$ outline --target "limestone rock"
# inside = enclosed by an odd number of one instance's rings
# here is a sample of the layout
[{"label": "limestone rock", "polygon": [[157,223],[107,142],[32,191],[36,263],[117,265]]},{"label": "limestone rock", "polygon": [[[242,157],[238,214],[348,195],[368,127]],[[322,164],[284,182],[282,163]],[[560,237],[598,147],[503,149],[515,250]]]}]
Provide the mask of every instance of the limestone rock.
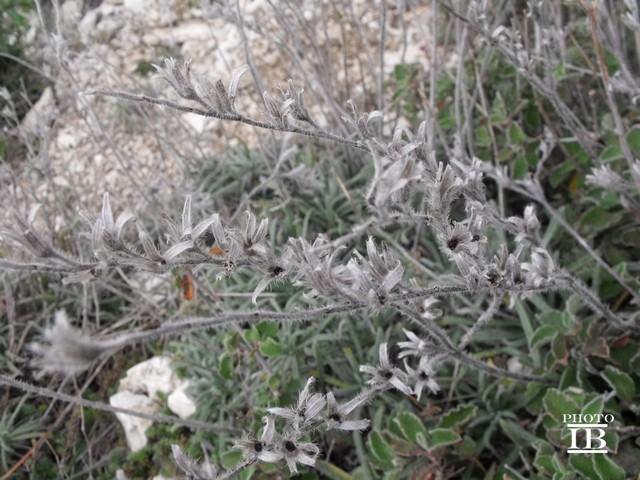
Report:
[{"label": "limestone rock", "polygon": [[158,391],[167,394],[178,388],[182,382],[174,375],[170,365],[171,358],[157,356],[140,363],[129,369],[125,378],[121,381],[119,390],[127,390],[138,393],[142,393],[153,399]]},{"label": "limestone rock", "polygon": [[[120,383],[118,392],[110,398],[111,405],[152,414],[157,414],[160,408],[156,396],[159,391],[168,395],[168,407],[181,418],[185,418],[196,412],[196,405],[187,394],[188,382],[180,379],[173,372],[170,365],[171,361],[169,357],[157,356],[131,367]],[[128,445],[133,452],[138,451],[147,444],[146,430],[153,422],[149,420],[125,414],[117,413],[117,417],[123,426]]]},{"label": "limestone rock", "polygon": [[[116,413],[116,416],[124,428],[127,443],[130,449],[134,452],[138,451],[143,448],[147,443],[146,430],[153,422],[150,420],[121,413]],[[150,398],[145,395],[133,393],[129,391],[121,391],[110,397],[110,404],[115,407],[125,408],[129,410],[153,414],[157,413],[158,409],[158,405]]]},{"label": "limestone rock", "polygon": [[188,383],[185,383],[183,386],[176,390],[168,396],[167,401],[169,409],[181,418],[187,418],[196,412],[196,405],[187,393]]}]

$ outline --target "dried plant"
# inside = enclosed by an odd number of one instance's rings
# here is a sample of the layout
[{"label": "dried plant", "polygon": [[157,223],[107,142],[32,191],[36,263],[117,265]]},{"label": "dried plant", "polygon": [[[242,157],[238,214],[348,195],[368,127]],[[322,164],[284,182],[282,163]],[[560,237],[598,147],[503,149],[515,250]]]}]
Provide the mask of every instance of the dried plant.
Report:
[{"label": "dried plant", "polygon": [[[640,334],[637,314],[615,308],[562,263],[562,256],[548,247],[549,219],[565,230],[593,262],[601,267],[635,304],[640,300],[636,283],[610,265],[550,201],[541,180],[549,150],[568,131],[585,154],[600,158],[595,136],[561,96],[542,62],[555,54],[551,46],[560,32],[548,23],[556,9],[542,2],[529,2],[540,45],[528,47],[516,18],[496,24],[485,3],[472,1],[464,8],[442,2],[458,30],[460,51],[468,47],[463,40],[473,31],[476,43],[496,53],[517,72],[517,76],[551,107],[563,131],[540,143],[536,169],[517,178],[496,162],[474,155],[472,128],[461,111],[476,106],[465,97],[462,76],[465,66],[461,57],[455,82],[457,135],[449,142],[438,138],[433,94],[430,99],[430,113],[412,129],[397,126],[387,136],[386,129],[395,120],[387,108],[363,112],[350,100],[337,125],[326,127],[312,116],[303,98],[306,89],[292,80],[277,91],[262,90],[261,118],[254,118],[237,107],[240,78],[252,69],[250,65],[234,70],[228,83],[208,78],[189,62],[170,58],[156,68],[158,78],[169,85],[179,100],[104,89],[85,92],[88,98],[109,97],[154,108],[164,108],[246,125],[284,136],[297,134],[355,152],[369,164],[371,173],[360,193],[363,214],[351,232],[334,239],[322,233],[312,238],[301,236],[278,243],[271,237],[272,219],[256,217],[248,200],[243,200],[244,221],[220,211],[209,211],[200,219],[194,215],[194,195],[184,194],[181,214],[161,214],[161,227],[152,233],[144,220],[146,213],[125,209],[115,218],[113,213],[117,200],[104,192],[101,213],[83,215],[90,259],[49,239],[36,227],[37,204],[24,216],[18,214],[0,227],[2,242],[14,250],[13,258],[0,258],[0,267],[8,271],[56,274],[64,285],[87,287],[120,271],[162,275],[177,271],[223,281],[251,270],[259,279],[248,293],[255,309],[243,311],[214,311],[209,315],[177,314],[174,318],[143,330],[113,334],[106,338],[88,336],[72,326],[63,311],[56,312],[54,325],[43,334],[48,345],[33,343],[33,365],[43,373],[77,374],[125,346],[217,327],[236,328],[269,320],[279,323],[319,322],[328,315],[347,314],[364,317],[394,312],[407,339],[394,344],[380,341],[376,363],[359,367],[367,386],[347,399],[333,391],[313,393],[314,377],[307,380],[294,405],[266,408],[261,435],[250,433],[234,442],[243,458],[235,468],[225,471],[188,457],[177,444],[172,447],[175,464],[190,479],[231,479],[260,462],[285,464],[293,475],[301,465],[314,466],[322,454],[319,439],[326,430],[361,431],[371,427],[370,419],[359,418],[360,411],[375,398],[396,390],[417,402],[442,390],[438,375],[449,363],[507,381],[558,385],[558,371],[528,368],[502,368],[481,360],[473,354],[473,344],[502,313],[537,295],[572,293],[602,322],[602,328],[630,338]],[[613,76],[597,47],[597,78],[602,81],[624,168],[615,168],[598,160],[585,177],[586,183],[618,196],[624,209],[639,213],[640,168],[614,94],[638,95],[637,79],[623,69]],[[417,235],[430,231],[433,251],[440,256],[449,270],[432,274],[401,247],[379,240],[393,228],[400,227]],[[276,284],[285,284],[311,302],[282,312],[264,307],[264,291]],[[471,324],[462,328],[440,322],[447,299],[475,300]],[[504,204],[496,203],[486,189],[489,183],[502,200],[505,191],[515,192],[526,201],[521,215],[506,215]],[[590,3],[582,2],[597,46],[605,40],[597,24],[603,13]],[[627,1],[624,22],[633,31],[640,30],[637,5]],[[268,181],[283,177],[276,171],[290,158],[284,152]],[[287,175],[314,183],[303,171],[292,169]],[[9,378],[3,374],[0,382],[27,389]],[[38,394],[56,396],[41,388]]]}]

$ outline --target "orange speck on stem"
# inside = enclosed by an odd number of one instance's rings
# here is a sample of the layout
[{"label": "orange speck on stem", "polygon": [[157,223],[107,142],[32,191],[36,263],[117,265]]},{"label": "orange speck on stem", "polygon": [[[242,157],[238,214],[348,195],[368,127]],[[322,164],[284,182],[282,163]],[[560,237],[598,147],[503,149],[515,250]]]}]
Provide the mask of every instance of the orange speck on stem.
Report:
[{"label": "orange speck on stem", "polygon": [[184,300],[190,301],[194,298],[195,294],[195,287],[192,278],[190,274],[185,274],[179,278],[180,289],[182,290]]},{"label": "orange speck on stem", "polygon": [[226,252],[220,248],[216,246],[215,246],[211,248],[209,252],[212,255],[226,255]]}]

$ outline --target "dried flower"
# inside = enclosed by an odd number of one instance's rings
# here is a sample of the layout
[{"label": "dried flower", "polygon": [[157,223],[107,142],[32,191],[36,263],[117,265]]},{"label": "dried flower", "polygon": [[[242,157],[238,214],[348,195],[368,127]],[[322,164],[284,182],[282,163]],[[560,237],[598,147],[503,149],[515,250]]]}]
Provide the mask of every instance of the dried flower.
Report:
[{"label": "dried flower", "polygon": [[282,101],[277,97],[273,95],[269,92],[265,90],[263,93],[263,101],[267,111],[264,113],[267,118],[274,126],[281,127],[286,124],[286,116],[282,108]]},{"label": "dried flower", "polygon": [[285,101],[283,102],[282,107],[283,115],[290,116],[294,119],[300,121],[305,122],[315,127],[317,126],[312,120],[303,102],[303,98],[304,88],[294,84],[290,78],[288,81],[288,90],[284,94]]},{"label": "dried flower", "polygon": [[310,395],[310,389],[315,380],[313,377],[310,377],[302,391],[300,392],[296,408],[278,408],[280,407],[268,408],[267,411],[271,414],[285,418],[290,421],[295,429],[299,428],[304,424],[312,420],[320,414],[326,403],[323,394],[316,394]]},{"label": "dried flower", "polygon": [[346,286],[344,282],[346,281],[345,274],[347,269],[344,265],[332,266],[334,259],[343,251],[345,247],[339,247],[333,250],[330,254],[325,250],[319,252],[320,248],[328,242],[327,238],[319,235],[312,245],[302,238],[295,240],[291,239],[290,243],[296,254],[302,260],[299,266],[296,279],[303,283],[312,287],[311,291],[306,294],[309,296],[314,297],[318,295],[325,295],[330,297],[335,295],[346,296],[352,299],[352,293]]},{"label": "dried flower", "polygon": [[370,124],[371,121],[378,118],[384,118],[382,111],[374,110],[368,113],[360,113],[353,100],[346,101],[351,109],[352,118],[343,117],[343,120],[352,126],[354,130],[357,130],[364,139],[373,139],[375,136],[375,132]]},{"label": "dried flower", "polygon": [[347,268],[351,274],[353,279],[353,283],[352,290],[357,292],[359,298],[365,297],[370,302],[372,306],[382,307],[386,305],[390,294],[397,286],[402,279],[404,272],[404,268],[400,262],[394,258],[387,248],[383,247],[382,255],[377,251],[373,239],[370,237],[367,242],[367,250],[369,257],[368,263],[361,255],[356,252],[356,255],[359,261],[353,259],[347,264]]},{"label": "dried flower", "polygon": [[614,171],[612,169],[608,164],[592,169],[592,173],[586,176],[586,182],[592,185],[598,186],[608,190],[614,190],[612,191],[622,192],[633,189],[633,187]]},{"label": "dried flower", "polygon": [[14,214],[15,223],[11,226],[7,225],[0,226],[0,235],[15,241],[17,245],[37,257],[44,258],[50,258],[56,256],[56,252],[50,244],[40,236],[33,226],[36,214],[42,205],[37,203],[30,210],[26,220],[20,215]]},{"label": "dried flower", "polygon": [[272,251],[269,249],[266,255],[262,258],[255,259],[254,266],[266,272],[266,274],[260,281],[253,292],[252,299],[252,304],[257,305],[257,298],[267,287],[271,283],[284,277],[289,269],[293,267],[294,253],[290,247],[286,247],[279,261],[276,259]]},{"label": "dried flower", "polygon": [[178,445],[172,443],[171,447],[175,463],[191,480],[210,480],[216,478],[217,473],[217,469],[209,460],[206,456],[204,460],[200,465],[194,460],[189,457],[182,451]]},{"label": "dried flower", "polygon": [[191,60],[188,59],[183,62],[182,66],[173,58],[165,58],[163,67],[153,64],[157,71],[156,76],[164,80],[169,83],[179,96],[188,100],[196,100],[198,96],[191,81],[191,77],[190,66]]},{"label": "dried flower", "polygon": [[226,230],[223,226],[219,215],[215,213],[212,217],[212,222],[211,226],[217,247],[222,251],[233,261],[237,260],[241,255],[241,247],[237,239],[239,235],[233,230]]},{"label": "dried flower", "polygon": [[524,211],[523,218],[515,217],[510,217],[506,220],[515,226],[518,232],[515,238],[516,243],[520,243],[523,239],[527,239],[532,244],[537,246],[540,242],[540,224],[535,213],[535,207],[532,205],[528,205]]},{"label": "dried flower", "polygon": [[283,458],[282,453],[276,448],[282,438],[275,432],[275,423],[271,417],[264,417],[263,421],[265,424],[262,435],[259,440],[251,436],[242,440],[235,440],[234,447],[242,452],[243,457],[247,460],[258,460],[269,463],[274,463]]},{"label": "dried flower", "polygon": [[431,343],[419,338],[415,333],[404,328],[403,331],[410,341],[403,342],[399,342],[398,346],[402,349],[397,358],[403,358],[409,356],[413,356],[420,357],[438,352],[440,349]]},{"label": "dried flower", "polygon": [[455,174],[452,168],[448,164],[445,168],[444,164],[440,163],[437,171],[433,180],[433,186],[430,190],[430,205],[433,212],[438,214],[443,221],[449,219],[449,214],[452,202],[459,196],[462,182]]},{"label": "dried flower", "polygon": [[308,442],[301,442],[294,436],[283,438],[280,444],[280,452],[284,458],[291,472],[297,474],[297,463],[310,466],[313,466],[319,453],[319,449],[314,443]]},{"label": "dried flower", "polygon": [[379,362],[376,367],[361,365],[359,370],[372,376],[372,377],[367,383],[377,388],[396,388],[407,395],[411,395],[411,389],[407,383],[408,379],[406,373],[400,369],[391,365],[388,357],[387,344],[383,342],[379,347]]},{"label": "dried flower", "polygon": [[344,417],[348,415],[363,403],[363,396],[358,396],[347,402],[338,406],[333,392],[329,392],[326,396],[327,403],[326,424],[329,429],[338,429],[346,431],[357,430],[362,430],[368,427],[370,422],[368,419],[356,420],[345,420]]},{"label": "dried flower", "polygon": [[553,261],[546,249],[538,247],[531,254],[531,262],[522,264],[522,268],[527,271],[527,281],[533,285],[539,286],[547,282],[552,279],[555,269]]},{"label": "dried flower", "polygon": [[109,193],[104,193],[103,198],[102,213],[101,218],[95,221],[92,231],[92,241],[95,251],[102,251],[104,247],[113,252],[118,251],[131,252],[122,241],[123,227],[131,220],[135,219],[133,213],[127,210],[122,212],[114,222],[114,220],[109,198]]},{"label": "dried flower", "polygon": [[373,180],[366,197],[369,204],[379,208],[385,208],[389,200],[402,202],[408,200],[409,191],[407,188],[411,182],[417,181],[422,178],[423,170],[423,166],[421,162],[416,162],[413,156],[406,154],[397,154],[390,156],[381,156],[374,150],[372,153],[375,171]]},{"label": "dried flower", "polygon": [[457,263],[461,258],[467,255],[472,256],[478,252],[478,243],[474,241],[474,237],[466,226],[458,222],[451,226],[447,225],[443,232],[438,233],[438,239],[444,252],[449,259]]},{"label": "dried flower", "polygon": [[432,377],[434,373],[431,363],[431,358],[427,355],[423,355],[419,361],[418,369],[412,369],[405,361],[405,367],[409,379],[414,381],[415,385],[413,391],[419,401],[423,390],[426,386],[434,394],[439,392],[440,388],[436,381]]},{"label": "dried flower", "polygon": [[70,326],[65,310],[58,310],[55,314],[54,325],[45,331],[44,336],[49,345],[45,346],[37,342],[30,345],[30,349],[40,357],[32,360],[32,365],[40,369],[40,374],[59,372],[72,375],[88,369],[95,361],[111,353],[121,346],[122,340],[102,341],[89,338]]}]

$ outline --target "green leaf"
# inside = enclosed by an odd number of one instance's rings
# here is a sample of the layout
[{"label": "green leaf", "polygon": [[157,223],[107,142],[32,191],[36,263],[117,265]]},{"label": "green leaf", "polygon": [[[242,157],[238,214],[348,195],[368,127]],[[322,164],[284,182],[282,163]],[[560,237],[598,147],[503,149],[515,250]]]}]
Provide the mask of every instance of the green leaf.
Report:
[{"label": "green leaf", "polygon": [[556,80],[560,81],[564,79],[567,75],[566,66],[563,62],[560,62],[555,65],[554,69],[554,73],[553,75]]},{"label": "green leaf", "polygon": [[605,454],[593,454],[589,455],[575,454],[570,456],[570,463],[576,470],[587,478],[600,480],[623,480],[625,477],[625,472],[620,466],[615,463]]},{"label": "green leaf", "polygon": [[468,436],[464,436],[461,442],[456,446],[457,454],[461,456],[468,457],[475,456],[477,448],[476,442],[472,438]]},{"label": "green leaf", "polygon": [[[256,470],[256,465],[249,467],[245,470],[241,472],[238,476],[239,480],[250,480],[255,472]],[[264,464],[265,463],[261,464],[264,465]],[[263,470],[264,472],[264,467]]]},{"label": "green leaf", "polygon": [[373,430],[369,435],[367,442],[369,449],[372,454],[375,461],[384,468],[391,468],[393,465],[393,460],[394,456],[391,447],[377,430]]},{"label": "green leaf", "polygon": [[409,73],[409,68],[408,70],[407,65],[401,64],[399,64],[395,66],[394,70],[394,74],[395,78],[398,83],[403,83],[406,79]]},{"label": "green leaf", "polygon": [[6,12],[12,21],[15,27],[22,28],[23,28],[27,25],[27,21],[25,17],[19,12],[15,9],[11,9]]},{"label": "green leaf", "polygon": [[419,417],[412,413],[404,411],[399,414],[394,420],[400,428],[403,434],[404,438],[426,449],[427,431]]},{"label": "green leaf", "polygon": [[558,453],[554,453],[552,459],[552,461],[557,472],[562,473],[562,474],[569,473],[569,468],[568,466]]},{"label": "green leaf", "polygon": [[640,127],[634,127],[628,132],[627,137],[627,141],[632,150],[636,157],[640,157]]},{"label": "green leaf", "polygon": [[579,410],[577,405],[569,396],[564,393],[552,388],[553,389],[548,389],[543,399],[543,404],[547,412],[558,423],[565,423],[563,419],[563,415],[577,413]]},{"label": "green leaf", "polygon": [[460,441],[461,439],[460,435],[452,429],[442,428],[436,428],[429,431],[428,450],[431,451],[450,445],[454,444]]},{"label": "green leaf", "polygon": [[528,161],[524,156],[520,155],[515,161],[513,167],[513,176],[512,174],[514,180],[520,180],[524,179],[528,171],[529,167]]},{"label": "green leaf", "polygon": [[219,373],[221,377],[231,381],[234,377],[234,367],[233,360],[231,356],[227,351],[220,356],[219,361]]},{"label": "green leaf", "polygon": [[476,128],[476,143],[478,147],[489,147],[491,144],[491,139],[488,128],[483,125]]},{"label": "green leaf", "polygon": [[583,475],[588,479],[597,480],[605,480],[597,474],[594,467],[592,457],[596,455],[596,454],[585,455],[581,454],[571,454],[570,457],[570,464],[575,470]]},{"label": "green leaf", "polygon": [[578,372],[574,364],[569,364],[563,371],[561,376],[560,381],[557,386],[560,390],[564,390],[572,387],[581,386],[580,380],[578,376]]},{"label": "green leaf", "polygon": [[516,445],[521,446],[528,446],[537,440],[537,437],[524,429],[519,425],[512,421],[504,419],[500,419],[499,422],[501,428],[504,432]]},{"label": "green leaf", "polygon": [[534,460],[534,465],[538,470],[543,472],[547,474],[552,474],[556,472],[553,463],[553,456],[548,454],[541,454],[539,451]]},{"label": "green leaf", "polygon": [[444,428],[451,428],[459,426],[467,422],[476,416],[477,412],[477,406],[473,405],[459,405],[454,409],[450,410],[443,415],[439,422],[438,426]]},{"label": "green leaf", "polygon": [[573,321],[571,317],[568,313],[564,312],[556,311],[550,311],[542,315],[542,321],[543,325],[551,325],[556,331],[564,334],[569,332],[573,327]]},{"label": "green leaf", "polygon": [[507,113],[505,103],[500,93],[497,93],[495,98],[492,104],[491,115],[490,119],[492,123],[497,124],[504,124],[507,120]]},{"label": "green leaf", "polygon": [[604,408],[604,401],[602,396],[597,396],[583,406],[581,413],[584,415],[588,414],[593,415],[598,415],[602,413]]},{"label": "green leaf", "polygon": [[526,407],[527,411],[534,415],[538,415],[543,407],[543,399],[546,389],[547,388],[538,383],[530,383],[526,386],[525,395]]},{"label": "green leaf", "polygon": [[607,455],[599,454],[592,455],[593,459],[594,468],[599,477],[608,480],[623,480],[625,477],[624,469],[611,460]]},{"label": "green leaf", "polygon": [[622,212],[612,212],[598,205],[590,208],[584,212],[579,221],[579,228],[583,234],[593,236],[608,229],[622,220],[623,216]]},{"label": "green leaf", "polygon": [[283,351],[282,345],[277,342],[271,338],[267,338],[267,340],[262,343],[260,347],[260,352],[264,355],[269,357],[273,357],[281,355]]},{"label": "green leaf", "polygon": [[403,477],[401,475],[403,472],[403,470],[399,468],[395,468],[397,469],[390,470],[384,473],[383,480],[398,480]]},{"label": "green leaf", "polygon": [[536,329],[531,338],[531,348],[534,349],[543,344],[551,342],[555,336],[558,332],[554,326],[547,324],[545,324]]},{"label": "green leaf", "polygon": [[553,339],[551,347],[551,352],[556,362],[561,365],[566,366],[568,361],[569,354],[565,338],[559,334]]},{"label": "green leaf", "polygon": [[242,452],[233,450],[232,450],[225,453],[220,457],[220,461],[223,467],[227,469],[231,469],[240,463],[242,459]]},{"label": "green leaf", "polygon": [[540,113],[537,107],[534,102],[530,102],[527,106],[523,111],[523,115],[524,125],[525,129],[529,132],[534,132],[538,131],[541,127],[541,122],[542,124]]},{"label": "green leaf", "polygon": [[612,145],[604,149],[600,155],[601,161],[607,163],[624,158],[624,155],[620,147],[616,145]]},{"label": "green leaf", "polygon": [[253,326],[252,324],[251,328],[244,332],[244,336],[247,341],[251,343],[257,342],[258,341],[260,337],[259,332],[254,324]]},{"label": "green leaf", "polygon": [[512,123],[509,128],[509,137],[513,145],[522,145],[525,139],[525,136],[519,125],[515,123]]},{"label": "green leaf", "polygon": [[352,476],[348,473],[336,466],[324,460],[318,459],[315,464],[315,468],[321,472],[325,476],[332,480],[352,480]]},{"label": "green leaf", "polygon": [[275,338],[278,333],[278,327],[277,323],[269,321],[265,321],[257,324],[256,327],[260,334],[263,339],[268,337]]},{"label": "green leaf", "polygon": [[368,466],[361,465],[352,471],[351,473],[353,480],[369,480],[371,477],[371,472]]},{"label": "green leaf", "polygon": [[602,375],[605,380],[615,391],[618,397],[623,400],[629,402],[632,400],[635,393],[635,386],[632,378],[628,374],[610,365],[607,365],[602,373]]}]

